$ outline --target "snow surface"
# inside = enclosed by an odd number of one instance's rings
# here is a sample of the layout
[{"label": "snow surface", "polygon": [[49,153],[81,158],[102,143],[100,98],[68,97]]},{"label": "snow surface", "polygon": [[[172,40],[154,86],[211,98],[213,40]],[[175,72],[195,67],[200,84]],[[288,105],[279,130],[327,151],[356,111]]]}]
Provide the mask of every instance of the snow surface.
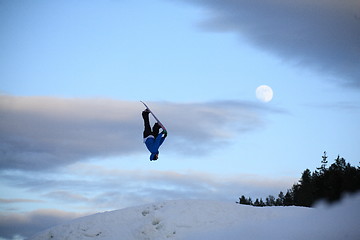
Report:
[{"label": "snow surface", "polygon": [[217,239],[230,240],[253,240],[264,239],[271,240],[276,239],[297,240],[310,239],[323,240],[356,239],[360,239],[360,194],[347,199],[340,204],[329,207],[324,205],[314,208],[292,207],[255,207],[226,202],[199,200],[179,200],[167,201],[119,210],[101,213],[77,219],[62,225],[57,226],[40,233],[30,240],[59,240],[91,239],[122,240],[146,240],[179,239],[189,240],[202,239],[213,240]]}]

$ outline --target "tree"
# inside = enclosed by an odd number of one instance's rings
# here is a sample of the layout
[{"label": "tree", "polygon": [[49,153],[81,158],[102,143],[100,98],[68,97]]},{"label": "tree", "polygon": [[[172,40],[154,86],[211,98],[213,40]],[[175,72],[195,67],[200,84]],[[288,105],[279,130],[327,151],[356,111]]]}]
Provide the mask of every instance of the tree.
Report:
[{"label": "tree", "polygon": [[316,169],[321,171],[311,172],[308,168],[303,172],[298,183],[293,184],[292,188],[287,190],[285,197],[283,192],[280,192],[276,201],[274,196],[270,195],[266,198],[265,204],[261,198],[252,203],[251,198],[248,201],[245,196],[240,197],[240,202],[248,203],[254,206],[270,206],[279,205],[288,206],[293,205],[310,207],[317,201],[320,199],[324,199],[330,202],[336,201],[340,199],[344,192],[354,192],[360,189],[360,167],[354,167],[347,163],[346,160],[338,155],[333,164],[331,164],[329,168],[326,167],[327,161],[326,150],[322,158],[322,166]]},{"label": "tree", "polygon": [[327,160],[328,156],[326,156],[326,151],[324,151],[324,156],[323,154],[322,159],[321,163],[322,163],[321,167],[320,167],[316,169],[320,170],[320,173],[324,172],[325,170],[326,172],[326,166],[328,162]]},{"label": "tree", "polygon": [[284,200],[283,205],[285,206],[289,206],[294,205],[294,202],[293,193],[291,189],[290,190],[289,189],[284,197]]},{"label": "tree", "polygon": [[280,192],[277,199],[276,200],[275,205],[278,206],[283,206],[284,204],[285,197],[282,191],[280,191]]},{"label": "tree", "polygon": [[239,203],[238,201],[239,204],[250,205],[250,201],[247,199],[246,198],[243,194],[240,199],[239,197]]},{"label": "tree", "polygon": [[300,182],[300,185],[297,192],[297,201],[298,199],[297,205],[310,207],[313,203],[314,199],[313,192],[313,182],[311,170],[307,169],[303,172]]},{"label": "tree", "polygon": [[270,195],[266,198],[266,206],[275,206],[276,205],[275,198],[274,196]]},{"label": "tree", "polygon": [[239,199],[239,201],[235,203],[247,205],[251,205],[253,204],[251,198],[249,198],[247,199],[243,194]]},{"label": "tree", "polygon": [[339,154],[338,157],[335,159],[335,163],[333,163],[325,174],[326,174],[326,179],[327,191],[325,197],[329,202],[333,202],[338,200],[341,198],[341,194],[344,190],[344,171],[346,167],[346,163],[344,158],[340,158]]}]

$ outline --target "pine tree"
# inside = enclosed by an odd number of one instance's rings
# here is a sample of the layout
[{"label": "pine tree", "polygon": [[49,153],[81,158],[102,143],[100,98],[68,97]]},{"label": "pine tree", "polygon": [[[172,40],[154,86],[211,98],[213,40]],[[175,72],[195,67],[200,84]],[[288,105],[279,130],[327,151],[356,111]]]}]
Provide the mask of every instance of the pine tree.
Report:
[{"label": "pine tree", "polygon": [[266,199],[266,206],[275,206],[276,204],[275,197],[271,195],[269,195]]},{"label": "pine tree", "polygon": [[236,203],[247,205],[250,205],[250,203],[248,199],[246,199],[246,198],[243,194],[240,199],[239,197],[239,202]]},{"label": "pine tree", "polygon": [[301,206],[306,206],[310,207],[313,203],[314,202],[313,189],[313,181],[311,171],[308,169],[306,169],[303,173],[300,182],[301,186],[300,184],[298,195],[299,194],[298,198],[299,202],[297,204]]},{"label": "pine tree", "polygon": [[284,201],[285,197],[282,191],[280,191],[280,192],[277,199],[276,200],[275,205],[278,206],[282,206],[284,205]]},{"label": "pine tree", "polygon": [[284,200],[283,205],[286,206],[290,206],[294,205],[294,201],[292,189],[289,189],[284,197]]},{"label": "pine tree", "polygon": [[322,172],[326,171],[326,166],[328,162],[327,160],[328,156],[326,155],[326,151],[324,151],[324,155],[322,157],[323,160],[320,162],[322,163],[321,167],[320,167],[316,169],[320,170],[320,173],[324,173]]},{"label": "pine tree", "polygon": [[260,199],[259,206],[262,207],[266,206],[261,197]]},{"label": "pine tree", "polygon": [[253,205],[253,203],[251,197],[248,198],[249,205]]}]

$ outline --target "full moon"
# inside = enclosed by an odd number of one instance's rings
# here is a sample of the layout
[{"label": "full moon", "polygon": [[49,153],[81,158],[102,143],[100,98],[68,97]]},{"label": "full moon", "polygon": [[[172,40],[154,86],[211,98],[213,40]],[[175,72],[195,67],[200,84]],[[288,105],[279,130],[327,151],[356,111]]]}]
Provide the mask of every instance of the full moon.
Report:
[{"label": "full moon", "polygon": [[260,86],[256,88],[256,96],[260,101],[265,102],[270,102],[272,100],[273,96],[273,92],[272,88],[266,85],[260,85]]}]

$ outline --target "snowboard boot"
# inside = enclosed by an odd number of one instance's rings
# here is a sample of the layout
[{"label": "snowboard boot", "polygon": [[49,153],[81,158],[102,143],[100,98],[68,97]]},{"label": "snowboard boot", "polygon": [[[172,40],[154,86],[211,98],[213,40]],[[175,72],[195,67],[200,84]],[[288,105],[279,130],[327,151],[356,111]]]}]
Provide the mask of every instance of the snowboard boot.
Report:
[{"label": "snowboard boot", "polygon": [[146,117],[149,115],[150,111],[147,109],[145,109],[142,113],[143,118],[145,115]]}]

